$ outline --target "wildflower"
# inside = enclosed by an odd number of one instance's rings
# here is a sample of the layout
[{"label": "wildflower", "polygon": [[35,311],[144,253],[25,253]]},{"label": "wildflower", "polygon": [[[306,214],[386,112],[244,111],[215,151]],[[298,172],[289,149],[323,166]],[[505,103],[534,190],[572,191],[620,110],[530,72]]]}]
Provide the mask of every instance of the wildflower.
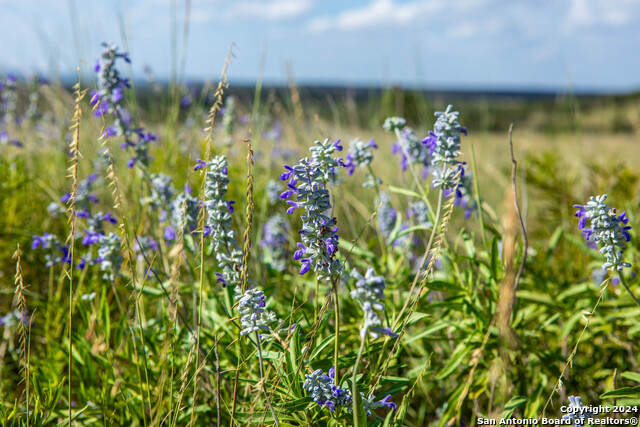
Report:
[{"label": "wildflower", "polygon": [[392,154],[401,154],[401,159],[400,164],[403,171],[407,170],[410,164],[422,164],[424,168],[423,176],[425,174],[430,163],[431,155],[429,148],[421,141],[417,137],[412,129],[406,125],[405,119],[398,117],[391,117],[386,119],[383,125],[384,130],[395,133],[399,140],[392,145]]},{"label": "wildflower", "polygon": [[384,131],[392,132],[396,130],[401,130],[405,127],[406,123],[405,119],[401,117],[390,117],[385,120],[383,127]]},{"label": "wildflower", "polygon": [[345,166],[348,171],[348,175],[351,176],[357,167],[365,167],[369,165],[373,159],[373,155],[372,148],[379,148],[375,143],[373,137],[368,143],[356,138],[350,142],[350,147],[345,159]]},{"label": "wildflower", "polygon": [[376,311],[383,311],[385,307],[383,301],[385,298],[384,292],[386,285],[384,278],[381,276],[375,276],[373,268],[369,267],[364,277],[356,270],[353,270],[352,274],[357,280],[355,287],[351,292],[352,298],[359,301],[362,305],[364,310],[364,323],[360,335],[363,340],[368,333],[374,340],[382,335],[397,337],[397,334],[393,333],[391,329],[382,327],[382,323]]},{"label": "wildflower", "polygon": [[223,272],[215,275],[224,287],[230,284],[235,285],[240,283],[240,267],[242,263],[242,253],[236,240],[236,233],[232,226],[232,203],[224,198],[227,192],[228,178],[227,159],[223,156],[217,156],[207,163],[199,159],[194,170],[205,169],[205,199],[202,204],[207,213],[207,217],[204,231],[205,235],[211,237],[211,243],[219,266]]},{"label": "wildflower", "polygon": [[[98,175],[94,173],[88,176],[79,182],[76,189],[75,201],[76,215],[81,218],[86,218],[90,217],[90,209],[92,204],[97,204],[99,201],[95,193],[93,192],[94,184],[98,179]],[[71,193],[65,193],[60,199],[61,202],[68,203],[71,197]]]},{"label": "wildflower", "polygon": [[47,211],[51,216],[52,217],[56,217],[62,214],[64,214],[65,210],[64,209],[59,203],[55,202],[50,202],[50,203],[47,207]]},{"label": "wildflower", "polygon": [[238,303],[237,308],[241,315],[241,324],[243,328],[239,335],[244,336],[254,332],[263,331],[270,332],[270,324],[276,321],[275,314],[265,309],[266,303],[266,298],[262,290],[256,289],[248,289],[241,295],[236,296]]},{"label": "wildflower", "polygon": [[282,139],[283,131],[282,124],[280,120],[276,119],[273,123],[272,127],[270,129],[263,131],[262,136],[263,139],[278,142]]},{"label": "wildflower", "polygon": [[[35,235],[32,236],[32,249],[36,249],[40,248],[46,251],[45,258],[46,262],[45,267],[51,267],[58,263],[65,263],[69,261],[68,251],[65,245],[63,245],[55,235],[49,233],[45,233],[41,236]],[[58,256],[58,251],[62,251],[62,256]]]},{"label": "wildflower", "polygon": [[142,253],[144,251],[158,251],[159,249],[158,243],[152,237],[146,236],[140,236],[136,241],[133,247],[133,251]]},{"label": "wildflower", "polygon": [[7,328],[10,328],[21,323],[26,326],[32,326],[31,318],[27,311],[20,312],[19,310],[14,310],[9,312],[4,316],[0,317],[0,326],[3,326]]},{"label": "wildflower", "polygon": [[423,200],[416,200],[418,201],[411,202],[409,206],[406,211],[406,215],[410,220],[412,217],[417,226],[418,225],[425,226],[423,227],[431,228],[433,225],[428,216],[428,208],[426,204]]},{"label": "wildflower", "polygon": [[373,394],[369,394],[368,398],[364,398],[364,394],[361,392],[363,402],[363,406],[365,410],[367,415],[371,415],[372,411],[380,407],[385,406],[393,410],[397,410],[397,405],[394,403],[389,401],[392,395],[388,395],[380,401],[375,401]]},{"label": "wildflower", "polygon": [[224,113],[221,124],[226,136],[226,142],[231,144],[233,135],[235,128],[235,122],[236,108],[235,99],[232,95],[226,98],[225,103]]},{"label": "wildflower", "polygon": [[114,281],[121,268],[123,259],[120,252],[122,239],[116,234],[112,232],[103,236],[100,240],[100,246],[98,250],[98,258],[95,262],[99,262],[101,271],[105,272],[103,278],[107,280]]},{"label": "wildflower", "polygon": [[316,141],[310,149],[313,157],[301,159],[298,165],[292,166],[284,165],[286,171],[280,175],[281,181],[288,181],[287,190],[282,193],[281,199],[287,199],[295,194],[295,201],[290,200],[286,202],[290,207],[287,211],[290,215],[297,209],[304,209],[305,213],[301,217],[303,224],[299,232],[303,242],[298,244],[299,250],[294,253],[294,259],[299,260],[302,265],[299,274],[303,275],[313,268],[319,279],[329,279],[333,276],[338,275],[342,269],[342,265],[336,257],[338,248],[337,220],[324,214],[332,208],[327,186],[333,175],[336,168],[343,165],[342,160],[333,158],[333,152],[343,150],[338,140],[331,144],[327,138],[324,142]]},{"label": "wildflower", "polygon": [[282,192],[282,188],[279,182],[275,180],[268,180],[266,187],[266,196],[270,203],[276,203],[279,199],[280,195]]},{"label": "wildflower", "polygon": [[200,201],[191,195],[190,189],[187,187],[184,191],[177,195],[174,200],[170,203],[170,208],[171,216],[170,221],[174,230],[182,230],[183,234],[189,234],[194,232],[198,225],[198,216],[201,205]]},{"label": "wildflower", "polygon": [[578,427],[585,425],[586,418],[593,418],[594,414],[590,411],[583,409],[584,405],[581,400],[581,397],[577,396],[569,396],[570,405],[567,409],[567,414],[563,415],[562,419],[566,422],[573,421],[574,426]]},{"label": "wildflower", "polygon": [[150,181],[151,193],[149,197],[141,200],[142,203],[149,204],[155,208],[165,208],[170,204],[172,199],[175,197],[176,191],[171,182],[172,178],[164,174],[150,174]]},{"label": "wildflower", "polygon": [[328,375],[323,373],[322,369],[319,369],[310,374],[305,375],[306,380],[303,384],[303,388],[310,393],[310,396],[319,407],[326,406],[331,413],[343,408],[350,410],[352,403],[351,393],[349,389],[338,387],[335,383],[335,367],[332,367],[329,371]]},{"label": "wildflower", "polygon": [[[605,202],[607,194],[590,198],[586,205],[573,205],[578,209],[575,216],[579,218],[579,226],[587,241],[593,241],[600,246],[600,253],[604,254],[606,261],[601,268],[621,271],[626,267],[631,267],[631,264],[622,260],[623,256],[623,250],[626,246],[625,242],[630,241],[630,235],[628,231],[632,226],[627,226],[628,220],[625,212],[618,215],[616,209],[609,207]],[[590,228],[585,228],[588,220],[590,221]]]},{"label": "wildflower", "polygon": [[262,231],[262,239],[260,242],[260,246],[263,252],[263,261],[272,268],[277,271],[281,272],[286,269],[286,261],[288,254],[286,247],[288,241],[287,236],[289,229],[289,224],[283,216],[279,214],[274,214],[264,225]]},{"label": "wildflower", "polygon": [[398,220],[398,214],[397,212],[390,203],[390,197],[384,192],[380,194],[380,199],[377,204],[381,204],[378,210],[378,222],[380,231],[385,240],[389,243],[389,240]]},{"label": "wildflower", "polygon": [[92,301],[96,296],[96,292],[92,292],[89,294],[85,294],[81,296],[81,299],[84,301]]},{"label": "wildflower", "polygon": [[176,232],[174,228],[170,226],[166,226],[163,232],[163,236],[166,241],[173,241],[177,238]]},{"label": "wildflower", "polygon": [[157,139],[154,135],[141,128],[134,127],[131,115],[124,105],[124,91],[131,88],[128,79],[122,78],[116,66],[118,60],[130,61],[127,53],[119,52],[116,46],[105,43],[103,52],[94,69],[98,76],[98,89],[92,92],[91,105],[97,105],[95,116],[110,116],[114,121],[106,127],[105,136],[123,136],[125,140],[120,147],[124,149],[132,149],[133,155],[126,165],[131,168],[138,162],[145,166],[149,164],[151,158],[148,152],[149,144]]},{"label": "wildflower", "polygon": [[405,230],[410,226],[406,223],[403,223],[396,209],[391,205],[391,201],[389,197],[386,193],[382,192],[378,204],[382,203],[378,209],[378,225],[382,236],[386,242],[394,247],[404,247],[408,244],[409,235],[407,234],[398,237],[398,233]]},{"label": "wildflower", "polygon": [[429,136],[422,141],[425,146],[427,146],[432,157],[431,164],[433,167],[433,184],[434,188],[452,189],[454,185],[454,178],[457,171],[452,167],[462,164],[458,159],[461,139],[460,134],[466,134],[466,128],[462,127],[457,120],[459,113],[456,111],[452,111],[452,105],[448,105],[444,112],[437,112],[434,114],[438,117],[434,126],[434,131],[429,132]]},{"label": "wildflower", "polygon": [[473,184],[472,179],[469,173],[465,173],[465,170],[462,164],[458,164],[458,169],[460,172],[460,177],[458,185],[455,190],[449,189],[445,189],[445,197],[449,195],[450,193],[455,191],[454,205],[465,209],[464,216],[467,220],[472,214],[478,210],[477,202],[472,198],[471,194],[472,190],[471,189]]}]

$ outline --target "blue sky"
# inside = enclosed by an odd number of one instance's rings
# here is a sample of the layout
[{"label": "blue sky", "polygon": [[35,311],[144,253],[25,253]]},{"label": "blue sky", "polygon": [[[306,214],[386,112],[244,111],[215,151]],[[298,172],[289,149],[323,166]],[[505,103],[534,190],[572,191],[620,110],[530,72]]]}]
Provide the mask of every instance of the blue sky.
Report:
[{"label": "blue sky", "polygon": [[[281,83],[287,80],[286,63],[290,63],[296,80],[303,83],[359,85],[399,85],[455,89],[569,89],[625,92],[640,89],[640,0],[297,0],[191,0],[190,26],[186,54],[186,75],[188,79],[217,79],[229,45],[235,43],[235,57],[229,70],[231,82],[254,83],[260,70],[261,57],[265,58],[264,77],[267,82]],[[124,45],[123,32],[131,56],[133,74],[141,76],[144,65],[149,65],[160,79],[170,77],[172,64],[172,34],[177,39],[178,59],[182,53],[182,30],[186,0],[0,0],[0,72],[72,74],[82,59],[86,71],[99,55],[102,40]]]}]

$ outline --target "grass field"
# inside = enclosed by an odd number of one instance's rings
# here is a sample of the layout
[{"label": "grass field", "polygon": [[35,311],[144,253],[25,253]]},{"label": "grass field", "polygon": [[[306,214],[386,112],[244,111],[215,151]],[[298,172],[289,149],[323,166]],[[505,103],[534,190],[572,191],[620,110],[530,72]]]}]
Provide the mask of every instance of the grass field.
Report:
[{"label": "grass field", "polygon": [[[562,418],[570,396],[580,396],[584,405],[629,406],[624,413],[606,415],[623,421],[639,414],[640,390],[637,223],[640,158],[638,138],[640,107],[635,97],[551,100],[533,105],[470,100],[454,106],[460,116],[445,115],[437,125],[433,111],[444,111],[449,103],[389,93],[366,102],[309,99],[294,84],[279,97],[265,88],[250,101],[229,96],[226,68],[219,83],[189,97],[179,87],[157,93],[126,87],[122,52],[106,50],[94,79],[71,92],[55,84],[4,81],[2,89],[0,167],[0,420],[7,425],[476,425],[480,418]],[[573,206],[605,192],[612,212],[593,234],[615,240],[616,246],[599,253],[603,241],[585,240]],[[400,123],[383,130],[385,116],[406,115],[415,135]],[[512,172],[507,118],[514,113],[513,149],[518,168]],[[606,252],[615,258],[612,271],[602,269]]]}]

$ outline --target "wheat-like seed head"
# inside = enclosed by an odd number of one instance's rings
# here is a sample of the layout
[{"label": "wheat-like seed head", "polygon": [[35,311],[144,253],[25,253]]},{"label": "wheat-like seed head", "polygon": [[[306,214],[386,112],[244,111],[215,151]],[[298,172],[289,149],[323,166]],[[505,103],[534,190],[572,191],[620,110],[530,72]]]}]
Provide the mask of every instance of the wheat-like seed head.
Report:
[{"label": "wheat-like seed head", "polygon": [[248,287],[247,279],[248,271],[248,263],[250,255],[251,243],[252,219],[254,209],[253,188],[254,178],[252,174],[252,166],[255,165],[253,158],[254,154],[251,143],[251,139],[247,139],[245,142],[247,143],[247,171],[246,194],[246,211],[245,226],[242,264],[241,279],[241,284],[243,293]]},{"label": "wheat-like seed head", "polygon": [[19,313],[20,318],[18,322],[20,351],[21,369],[21,375],[25,370],[28,362],[27,358],[28,352],[27,350],[28,346],[27,313],[27,307],[25,295],[25,286],[23,280],[21,260],[21,254],[20,245],[18,245],[13,257],[16,261],[16,269],[14,285],[15,285],[14,300],[15,306]]},{"label": "wheat-like seed head", "polygon": [[[455,198],[455,192],[451,192],[447,195],[442,208],[443,214],[440,223],[438,233],[435,238],[428,265],[422,275],[416,295],[410,305],[409,310],[402,325],[399,336],[395,341],[394,345],[385,362],[383,367],[375,378],[371,389],[374,390],[380,380],[387,372],[390,362],[394,358],[400,342],[404,334],[406,326],[421,296],[427,281],[428,277],[431,273],[438,257],[446,234],[454,206]],[[461,172],[459,169],[451,179],[456,189],[461,177]],[[407,297],[412,298],[411,294]]]}]

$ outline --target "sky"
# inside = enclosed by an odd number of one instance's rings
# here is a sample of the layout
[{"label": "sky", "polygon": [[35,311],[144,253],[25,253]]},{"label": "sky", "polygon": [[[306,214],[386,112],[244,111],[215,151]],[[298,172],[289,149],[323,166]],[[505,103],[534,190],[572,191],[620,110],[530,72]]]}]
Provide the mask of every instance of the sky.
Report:
[{"label": "sky", "polygon": [[[640,0],[232,0],[0,0],[0,73],[75,75],[78,65],[87,76],[105,41],[125,47],[132,60],[130,72],[142,78],[145,65],[160,79],[169,79],[173,72],[190,80],[217,80],[231,44],[235,55],[229,68],[230,83],[253,84],[261,73],[266,83],[285,84],[290,73],[299,84],[324,84],[346,86],[391,86],[462,90],[560,90],[626,92],[640,89]],[[188,4],[188,33],[185,40],[184,26]]]}]

